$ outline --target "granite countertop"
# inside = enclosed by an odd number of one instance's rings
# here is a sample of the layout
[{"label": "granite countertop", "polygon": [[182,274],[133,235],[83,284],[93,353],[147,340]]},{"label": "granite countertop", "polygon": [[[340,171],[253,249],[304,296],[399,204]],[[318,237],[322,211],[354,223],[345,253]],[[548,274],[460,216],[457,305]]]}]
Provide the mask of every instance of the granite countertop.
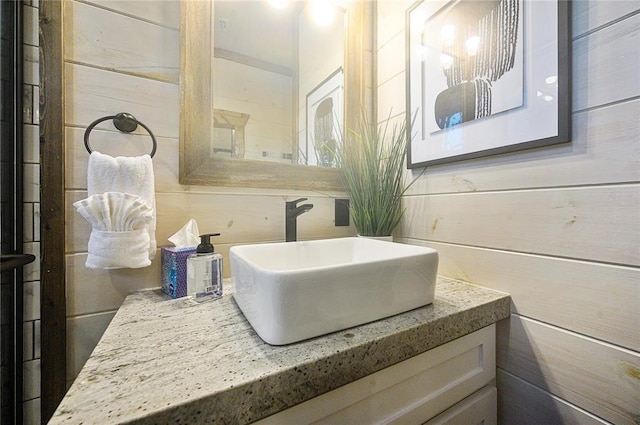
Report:
[{"label": "granite countertop", "polygon": [[51,425],[123,423],[149,424],[168,423],[196,424],[205,423],[244,424],[263,418],[491,324],[509,316],[509,295],[440,276],[436,286],[436,296],[433,304],[385,319],[331,334],[284,346],[271,346],[261,340],[246,320],[230,295],[198,305],[187,299],[171,300],[158,289],[138,292],[128,296],[49,423]]}]

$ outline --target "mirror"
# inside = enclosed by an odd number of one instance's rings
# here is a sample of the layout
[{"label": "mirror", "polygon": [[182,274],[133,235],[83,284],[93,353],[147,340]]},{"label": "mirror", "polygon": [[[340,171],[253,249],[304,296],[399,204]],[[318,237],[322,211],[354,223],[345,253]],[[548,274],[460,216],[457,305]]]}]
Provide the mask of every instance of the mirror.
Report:
[{"label": "mirror", "polygon": [[[371,69],[364,64],[371,64],[371,1],[342,1],[344,8],[338,10],[344,19],[334,18],[345,30],[329,29],[321,38],[335,58],[326,52],[322,61],[318,61],[319,47],[294,47],[308,42],[310,30],[305,11],[309,2],[293,1],[287,16],[294,24],[284,31],[289,36],[293,32],[292,48],[283,48],[289,56],[288,66],[275,56],[264,56],[267,48],[258,44],[287,46],[285,42],[276,42],[265,35],[276,31],[256,30],[262,40],[238,37],[236,31],[247,25],[256,29],[259,21],[268,12],[283,20],[284,11],[271,10],[266,0],[248,1],[181,1],[181,52],[180,183],[187,184],[321,190],[343,190],[331,153],[338,137],[332,129],[353,127],[358,113],[371,113]],[[271,106],[271,119],[263,110],[247,108],[247,98],[252,86],[238,76],[243,68],[252,73],[255,84],[274,86],[273,79],[284,81],[284,91],[291,103],[275,111],[282,119],[273,118],[275,107]],[[244,88],[242,103],[230,95],[230,87],[236,83]],[[259,127],[260,121],[281,122],[278,129]],[[245,8],[245,13],[229,8],[231,4]],[[340,40],[341,47],[329,44],[330,40]],[[285,103],[272,97],[270,105]]]},{"label": "mirror", "polygon": [[213,97],[214,107],[243,114],[248,118],[244,130],[244,149],[229,149],[229,127],[221,127],[214,113],[214,134],[212,146],[217,155],[236,158],[308,165],[332,165],[318,157],[317,152],[328,149],[327,144],[340,140],[337,134],[325,134],[325,127],[331,124],[334,133],[342,124],[345,11],[339,4],[326,1],[298,2],[277,7],[264,0],[247,0],[239,1],[217,0],[214,4],[214,36],[213,83],[215,88]]}]

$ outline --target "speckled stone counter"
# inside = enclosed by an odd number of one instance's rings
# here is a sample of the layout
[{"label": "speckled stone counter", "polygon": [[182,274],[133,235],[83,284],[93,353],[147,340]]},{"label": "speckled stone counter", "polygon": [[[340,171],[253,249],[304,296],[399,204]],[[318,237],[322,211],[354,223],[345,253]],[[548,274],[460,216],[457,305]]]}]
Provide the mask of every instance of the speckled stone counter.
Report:
[{"label": "speckled stone counter", "polygon": [[197,305],[186,299],[171,300],[159,290],[142,291],[128,296],[49,423],[54,424],[108,424],[121,423],[154,424],[177,423],[190,425],[205,423],[236,424],[249,423],[297,404],[508,317],[510,301],[508,295],[440,276],[436,288],[434,304],[372,323],[286,346],[270,346],[262,341],[247,322],[230,294],[218,300]]}]

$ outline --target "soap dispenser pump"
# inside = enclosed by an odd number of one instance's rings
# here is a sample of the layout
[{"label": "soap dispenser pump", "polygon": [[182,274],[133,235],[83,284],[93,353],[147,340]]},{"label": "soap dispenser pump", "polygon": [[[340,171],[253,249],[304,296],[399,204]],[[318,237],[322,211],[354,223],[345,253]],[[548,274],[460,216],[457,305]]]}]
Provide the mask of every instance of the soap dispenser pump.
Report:
[{"label": "soap dispenser pump", "polygon": [[222,270],[223,262],[222,255],[214,252],[214,247],[211,243],[210,238],[214,236],[219,236],[219,233],[214,233],[200,235],[201,242],[196,249],[196,253],[191,255],[187,259],[187,293],[194,300],[199,302],[222,297]]}]

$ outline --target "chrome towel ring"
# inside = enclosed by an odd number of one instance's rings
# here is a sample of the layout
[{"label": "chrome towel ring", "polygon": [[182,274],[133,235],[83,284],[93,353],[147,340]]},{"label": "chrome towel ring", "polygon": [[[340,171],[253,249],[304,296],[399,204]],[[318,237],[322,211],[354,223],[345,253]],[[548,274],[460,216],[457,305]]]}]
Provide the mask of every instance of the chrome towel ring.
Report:
[{"label": "chrome towel ring", "polygon": [[84,134],[84,143],[89,155],[92,151],[89,142],[89,137],[90,133],[97,124],[112,119],[115,127],[120,131],[126,133],[130,133],[137,129],[138,125],[142,126],[148,133],[152,139],[153,145],[150,155],[152,157],[154,156],[157,149],[157,142],[154,135],[146,125],[139,121],[131,114],[124,112],[111,116],[107,116],[97,119],[88,126]]}]

